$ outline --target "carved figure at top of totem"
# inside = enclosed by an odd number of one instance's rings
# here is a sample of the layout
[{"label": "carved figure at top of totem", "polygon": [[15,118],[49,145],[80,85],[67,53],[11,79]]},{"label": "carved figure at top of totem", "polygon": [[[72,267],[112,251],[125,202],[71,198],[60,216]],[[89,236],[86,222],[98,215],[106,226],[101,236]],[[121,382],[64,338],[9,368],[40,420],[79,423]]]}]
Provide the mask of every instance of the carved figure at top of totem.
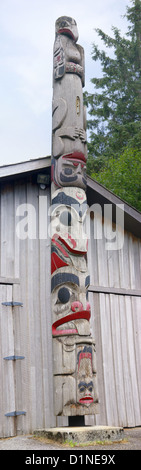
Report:
[{"label": "carved figure at top of totem", "polygon": [[87,238],[83,227],[86,215],[87,206],[86,191],[86,165],[87,155],[86,132],[86,113],[83,105],[84,67],[84,49],[77,44],[78,34],[76,21],[69,17],[63,16],[56,21],[56,34],[54,46],[52,124],[52,174],[51,195],[52,199],[51,232],[52,243],[51,248],[51,281],[52,303],[52,328],[53,342],[55,415],[74,415],[93,414],[97,412],[97,400],[95,353],[95,346],[90,329],[90,306],[87,296],[87,290],[90,282],[87,266]]},{"label": "carved figure at top of totem", "polygon": [[72,18],[70,17],[65,16],[58,18],[55,25],[57,35],[59,33],[65,34],[75,41],[75,43],[78,39],[78,30],[76,21]]},{"label": "carved figure at top of totem", "polygon": [[86,162],[87,156],[86,133],[86,113],[83,104],[83,96],[82,87],[84,84],[84,51],[82,47],[77,44],[78,34],[76,22],[72,18],[66,17],[61,17],[56,22],[56,37],[54,47],[54,64],[53,79],[54,87],[52,111],[53,115],[52,122],[52,128],[53,132],[52,139],[52,160],[54,180],[54,184],[59,187],[64,186],[78,186],[86,189]]}]

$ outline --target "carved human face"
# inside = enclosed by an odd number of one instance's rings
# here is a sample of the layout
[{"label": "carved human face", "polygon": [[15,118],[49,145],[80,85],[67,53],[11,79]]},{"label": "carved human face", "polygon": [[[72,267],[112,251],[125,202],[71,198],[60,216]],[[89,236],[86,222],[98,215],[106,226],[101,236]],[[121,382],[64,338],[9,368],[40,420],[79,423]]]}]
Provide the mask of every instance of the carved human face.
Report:
[{"label": "carved human face", "polygon": [[94,399],[94,384],[92,368],[92,346],[88,346],[84,345],[86,346],[81,347],[77,355],[77,365],[78,369],[77,376],[77,402],[83,405],[88,406],[93,403]]},{"label": "carved human face", "polygon": [[67,155],[69,156],[61,156],[55,163],[55,180],[59,186],[76,186],[81,188],[85,190],[86,188],[86,162],[78,158],[74,157]]},{"label": "carved human face", "polygon": [[80,404],[88,406],[94,401],[94,386],[93,381],[91,376],[82,376],[82,378],[78,383],[77,400]]},{"label": "carved human face", "polygon": [[73,18],[65,16],[59,17],[56,21],[55,25],[56,33],[63,34],[64,34],[67,36],[68,36],[76,42],[78,39],[78,33],[77,24],[75,20]]}]

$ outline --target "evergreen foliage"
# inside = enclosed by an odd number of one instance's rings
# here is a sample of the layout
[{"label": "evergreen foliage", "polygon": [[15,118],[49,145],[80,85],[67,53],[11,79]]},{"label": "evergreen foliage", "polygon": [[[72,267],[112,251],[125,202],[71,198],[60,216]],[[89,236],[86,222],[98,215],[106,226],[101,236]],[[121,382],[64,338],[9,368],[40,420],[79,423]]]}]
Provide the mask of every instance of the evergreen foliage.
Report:
[{"label": "evergreen foliage", "polygon": [[[131,174],[136,175],[141,169],[141,72],[141,0],[131,0],[132,6],[127,8],[126,15],[129,24],[126,37],[122,37],[119,30],[115,27],[112,28],[113,34],[113,38],[106,34],[100,29],[96,29],[97,32],[104,44],[104,50],[100,51],[97,45],[93,43],[92,57],[94,61],[100,61],[102,72],[102,78],[92,78],[92,82],[94,86],[94,93],[90,94],[86,92],[84,96],[85,103],[88,107],[89,118],[87,126],[90,131],[90,136],[88,146],[88,155],[87,172],[122,197],[128,202],[141,209],[140,203],[141,199],[138,193],[140,187],[141,192],[141,184],[138,180],[138,190],[136,193],[136,185],[131,185]],[[122,166],[122,176],[124,171],[124,181],[117,172]],[[106,48],[111,49],[111,57],[106,53]],[[113,181],[117,180],[115,186],[113,186]],[[123,185],[123,191],[121,191],[121,185]],[[132,197],[135,190],[135,197]],[[129,159],[129,169],[128,166],[128,157]]]}]

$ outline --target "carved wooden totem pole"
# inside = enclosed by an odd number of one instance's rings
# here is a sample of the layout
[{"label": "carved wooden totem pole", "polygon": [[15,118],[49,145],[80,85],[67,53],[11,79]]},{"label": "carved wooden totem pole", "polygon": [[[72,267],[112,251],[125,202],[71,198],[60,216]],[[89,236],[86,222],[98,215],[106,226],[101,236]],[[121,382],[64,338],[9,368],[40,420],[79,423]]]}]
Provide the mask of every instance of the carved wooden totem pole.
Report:
[{"label": "carved wooden totem pole", "polygon": [[90,332],[90,305],[87,299],[87,289],[89,285],[89,277],[87,269],[87,239],[83,227],[87,209],[86,190],[86,163],[87,155],[85,110],[83,105],[84,67],[84,49],[77,43],[78,35],[77,24],[72,18],[63,16],[56,21],[56,34],[54,48],[53,79],[52,140],[52,177],[51,190],[52,204],[51,227],[52,232],[51,255],[52,324],[54,369],[54,392],[55,414],[68,416],[93,414],[97,413],[98,399],[96,381],[95,344]]}]

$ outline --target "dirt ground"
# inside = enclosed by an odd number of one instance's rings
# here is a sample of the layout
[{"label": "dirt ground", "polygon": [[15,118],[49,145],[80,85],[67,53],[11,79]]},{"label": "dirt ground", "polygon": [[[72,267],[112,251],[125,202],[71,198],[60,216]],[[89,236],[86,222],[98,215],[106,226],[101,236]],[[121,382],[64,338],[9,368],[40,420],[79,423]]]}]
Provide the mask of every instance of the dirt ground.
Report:
[{"label": "dirt ground", "polygon": [[65,450],[73,448],[73,450],[98,450],[102,451],[103,450],[141,450],[141,426],[136,428],[128,428],[124,429],[124,439],[120,442],[113,442],[109,441],[108,443],[102,442],[91,443],[90,445],[78,445],[71,443],[59,444],[58,442],[54,442],[46,439],[40,438],[35,438],[31,435],[26,435],[18,436],[10,438],[0,439],[0,450],[34,450],[40,450],[38,451],[47,450]]}]

